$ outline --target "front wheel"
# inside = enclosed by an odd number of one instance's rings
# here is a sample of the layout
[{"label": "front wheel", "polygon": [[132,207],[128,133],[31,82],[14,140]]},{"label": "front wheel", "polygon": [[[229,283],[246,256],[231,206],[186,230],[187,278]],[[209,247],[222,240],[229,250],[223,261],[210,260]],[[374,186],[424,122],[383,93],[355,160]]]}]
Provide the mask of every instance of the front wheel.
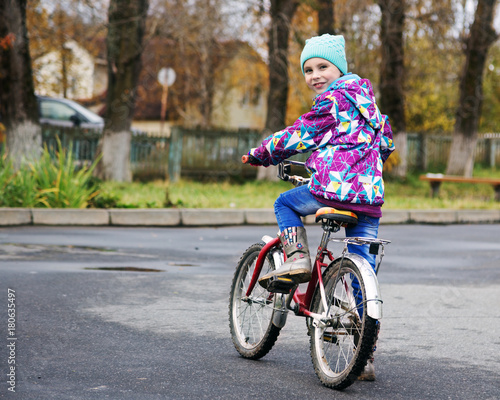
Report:
[{"label": "front wheel", "polygon": [[[243,357],[251,359],[258,359],[264,356],[270,351],[277,339],[281,330],[272,323],[278,294],[268,292],[257,283],[248,297],[246,293],[256,266],[258,256],[264,245],[260,242],[248,248],[242,256],[237,266],[233,279],[229,302],[229,322],[232,339],[236,349]],[[272,257],[269,253],[264,262],[260,275],[261,276],[276,268]]]},{"label": "front wheel", "polygon": [[354,382],[361,373],[371,354],[377,338],[378,326],[378,321],[368,316],[366,312],[366,294],[364,282],[357,266],[349,259],[338,259],[333,262],[324,273],[323,281],[325,286],[326,304],[326,311],[319,289],[315,294],[312,301],[312,312],[325,315],[322,323],[313,323],[310,332],[311,357],[316,374],[325,386],[338,390],[346,388]]}]

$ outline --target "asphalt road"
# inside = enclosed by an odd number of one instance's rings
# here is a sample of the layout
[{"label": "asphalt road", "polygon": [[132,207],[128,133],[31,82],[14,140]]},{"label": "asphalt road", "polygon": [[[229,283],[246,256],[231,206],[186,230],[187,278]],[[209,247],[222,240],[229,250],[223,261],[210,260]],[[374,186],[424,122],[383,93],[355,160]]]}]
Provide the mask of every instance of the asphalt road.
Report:
[{"label": "asphalt road", "polygon": [[[379,236],[394,242],[387,247],[379,278],[384,304],[384,315],[376,358],[377,378],[376,382],[358,382],[341,393],[322,387],[314,374],[304,320],[291,315],[273,350],[260,361],[243,360],[234,350],[228,328],[227,303],[233,271],[240,254],[265,233],[275,233],[271,227],[188,228],[34,227],[1,228],[0,234],[0,398],[37,399],[321,399],[500,399],[500,224],[490,225],[405,225],[381,226]],[[318,243],[320,228],[308,227],[310,243]]]}]

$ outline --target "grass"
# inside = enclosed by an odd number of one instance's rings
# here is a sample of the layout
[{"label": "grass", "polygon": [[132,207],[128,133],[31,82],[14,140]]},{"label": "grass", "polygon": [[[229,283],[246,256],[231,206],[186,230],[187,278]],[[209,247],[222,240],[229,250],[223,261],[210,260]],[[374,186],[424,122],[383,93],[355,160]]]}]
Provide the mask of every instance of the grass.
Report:
[{"label": "grass", "polygon": [[386,193],[384,209],[500,209],[500,203],[494,200],[494,190],[491,185],[479,184],[442,183],[440,189],[438,198],[432,198],[431,195],[430,183],[418,180],[418,176],[415,175],[408,178],[405,182],[388,180],[385,185],[386,187]]},{"label": "grass", "polygon": [[279,182],[249,182],[242,184],[234,184],[227,182],[202,183],[193,181],[182,180],[174,185],[164,181],[156,181],[148,183],[133,182],[128,184],[112,182],[104,182],[101,187],[104,196],[116,196],[119,200],[116,206],[135,208],[155,208],[168,207],[191,208],[265,208],[272,207],[274,201],[280,193],[291,187],[287,184]]},{"label": "grass", "polygon": [[[104,182],[101,187],[101,196],[117,199],[113,206],[131,208],[158,208],[167,207],[190,208],[272,208],[275,200],[280,193],[293,187],[285,182],[265,182],[251,181],[241,184],[225,182],[204,183],[186,180],[182,180],[174,185],[164,181],[158,181],[147,183],[136,182],[127,184],[111,182]],[[439,198],[434,199],[430,197],[430,184],[418,179],[419,174],[412,174],[406,180],[392,179],[386,179],[385,183],[386,197],[385,209],[500,209],[500,202],[494,201],[494,191],[491,185],[481,184],[467,184],[445,183],[441,185]],[[491,177],[500,178],[500,170],[492,169],[476,169],[473,176]]]}]

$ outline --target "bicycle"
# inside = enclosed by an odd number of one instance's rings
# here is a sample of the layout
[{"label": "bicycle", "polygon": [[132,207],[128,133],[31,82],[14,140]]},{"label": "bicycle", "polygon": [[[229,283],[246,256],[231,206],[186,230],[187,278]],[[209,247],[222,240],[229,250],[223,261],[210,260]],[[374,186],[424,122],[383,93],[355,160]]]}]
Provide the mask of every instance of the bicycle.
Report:
[{"label": "bicycle", "polygon": [[[263,236],[261,241],[250,246],[243,254],[238,262],[231,286],[229,306],[229,322],[232,340],[236,349],[243,358],[256,360],[265,356],[272,348],[286,322],[289,311],[293,311],[295,315],[305,317],[309,335],[311,356],[315,372],[322,384],[333,389],[341,390],[351,385],[360,375],[373,351],[378,335],[379,321],[382,317],[382,300],[376,275],[384,255],[384,246],[391,242],[387,240],[356,237],[352,238],[330,238],[331,234],[337,232],[344,226],[357,223],[357,216],[352,212],[326,207],[317,210],[315,222],[321,222],[323,233],[313,264],[312,277],[303,291],[289,279],[276,278],[265,289],[258,284],[258,278],[279,267],[285,260],[279,237]],[[365,258],[347,251],[347,244],[369,245],[371,254],[379,254],[379,259],[375,273]],[[290,177],[291,165],[305,165],[301,162],[290,161],[279,164],[278,177],[295,185],[306,184],[308,180],[296,175]],[[327,247],[330,241],[344,243],[341,255],[336,259]],[[243,156],[243,162],[251,163],[250,156]]]}]

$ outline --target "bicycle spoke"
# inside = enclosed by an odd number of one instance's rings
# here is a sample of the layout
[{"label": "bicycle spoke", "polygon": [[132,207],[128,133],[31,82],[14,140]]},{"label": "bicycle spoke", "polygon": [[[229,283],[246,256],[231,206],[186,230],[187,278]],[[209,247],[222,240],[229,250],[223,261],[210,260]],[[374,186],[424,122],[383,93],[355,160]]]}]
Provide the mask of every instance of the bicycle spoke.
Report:
[{"label": "bicycle spoke", "polygon": [[[279,334],[280,328],[273,327],[272,322],[274,310],[274,297],[267,291],[256,284],[251,293],[247,293],[256,265],[256,261],[263,245],[259,243],[250,247],[241,258],[233,279],[233,286],[231,291],[229,313],[230,325],[233,341],[237,350],[242,356],[255,359],[263,356],[271,349]],[[272,257],[267,256],[261,274],[274,268]]]},{"label": "bicycle spoke", "polygon": [[[350,385],[361,371],[364,366],[372,348],[376,335],[376,321],[370,319],[370,326],[366,325],[368,318],[363,312],[366,307],[365,293],[361,276],[356,266],[349,260],[344,260],[333,265],[325,272],[324,276],[327,313],[324,314],[329,322],[324,326],[314,326],[311,335],[311,354],[316,373],[324,385],[338,389],[344,388]],[[323,314],[323,303],[318,295],[313,300],[313,312]]]}]

